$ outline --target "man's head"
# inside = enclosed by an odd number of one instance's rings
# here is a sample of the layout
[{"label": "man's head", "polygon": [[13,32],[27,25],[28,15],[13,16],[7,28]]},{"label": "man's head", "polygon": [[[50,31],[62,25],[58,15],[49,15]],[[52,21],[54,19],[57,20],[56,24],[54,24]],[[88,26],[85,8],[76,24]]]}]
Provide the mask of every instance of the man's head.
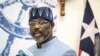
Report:
[{"label": "man's head", "polygon": [[42,7],[38,8],[32,8],[30,11],[30,15],[28,16],[30,16],[29,20],[30,32],[33,37],[33,39],[37,41],[37,43],[41,43],[49,41],[51,38],[52,40],[52,30],[54,25],[53,20],[53,15],[51,9],[47,7]]}]

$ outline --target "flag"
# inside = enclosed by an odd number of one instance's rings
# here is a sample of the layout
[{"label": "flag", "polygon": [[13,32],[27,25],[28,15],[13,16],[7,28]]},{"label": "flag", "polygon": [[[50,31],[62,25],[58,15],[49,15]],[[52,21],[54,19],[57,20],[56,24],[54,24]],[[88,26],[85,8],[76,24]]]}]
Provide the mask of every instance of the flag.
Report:
[{"label": "flag", "polygon": [[[94,16],[90,6],[88,0],[87,0],[86,5],[86,6],[83,19],[81,31],[80,45],[79,50],[79,55],[77,56],[94,56],[95,55],[94,52],[94,44],[95,36],[98,32],[99,33],[96,22],[94,18]],[[85,54],[84,55],[84,53],[85,53]]]}]

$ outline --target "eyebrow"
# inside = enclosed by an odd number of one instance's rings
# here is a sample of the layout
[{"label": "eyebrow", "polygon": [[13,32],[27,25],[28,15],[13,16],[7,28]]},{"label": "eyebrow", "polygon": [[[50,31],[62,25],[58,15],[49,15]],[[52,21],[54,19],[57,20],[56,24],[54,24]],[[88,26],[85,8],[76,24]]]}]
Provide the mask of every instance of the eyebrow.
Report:
[{"label": "eyebrow", "polygon": [[32,22],[49,22],[46,20],[41,20],[43,19],[39,20],[35,20]]}]

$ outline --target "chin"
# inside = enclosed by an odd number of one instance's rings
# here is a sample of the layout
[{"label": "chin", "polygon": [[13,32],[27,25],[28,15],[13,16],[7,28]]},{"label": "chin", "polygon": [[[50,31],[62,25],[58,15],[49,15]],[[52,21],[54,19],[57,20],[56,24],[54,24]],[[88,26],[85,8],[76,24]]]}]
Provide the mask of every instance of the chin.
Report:
[{"label": "chin", "polygon": [[36,40],[38,43],[42,43],[44,40],[45,39],[41,38]]}]

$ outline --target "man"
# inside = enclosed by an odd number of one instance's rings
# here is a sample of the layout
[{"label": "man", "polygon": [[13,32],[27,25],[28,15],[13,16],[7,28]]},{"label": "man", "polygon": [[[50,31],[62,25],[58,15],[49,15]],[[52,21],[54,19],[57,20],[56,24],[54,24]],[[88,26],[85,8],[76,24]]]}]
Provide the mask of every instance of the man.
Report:
[{"label": "man", "polygon": [[51,9],[47,7],[40,7],[38,8],[32,8],[29,13],[30,14],[29,17],[30,17],[29,20],[30,33],[33,38],[36,42],[36,44],[27,49],[26,53],[27,52],[29,54],[31,55],[29,56],[76,56],[75,52],[70,48],[66,45],[58,40],[57,37],[56,37],[52,35],[52,31],[54,26],[53,18],[53,14]]}]

